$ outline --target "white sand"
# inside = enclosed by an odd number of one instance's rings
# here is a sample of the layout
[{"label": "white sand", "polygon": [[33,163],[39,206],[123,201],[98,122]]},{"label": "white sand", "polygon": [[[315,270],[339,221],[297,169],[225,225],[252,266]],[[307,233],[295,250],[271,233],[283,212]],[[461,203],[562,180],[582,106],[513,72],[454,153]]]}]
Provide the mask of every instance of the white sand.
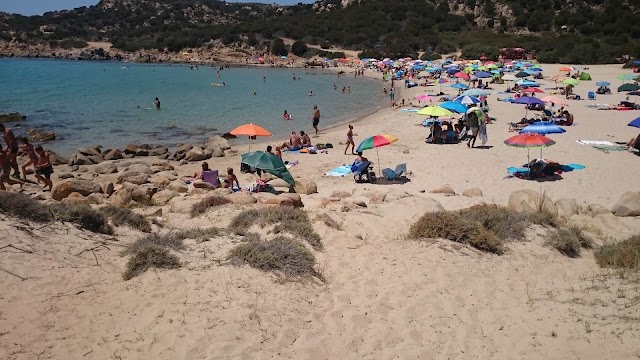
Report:
[{"label": "white sand", "polygon": [[[382,168],[406,161],[411,182],[393,185],[354,184],[352,177],[326,179],[321,175],[334,167],[354,161],[352,155],[343,155],[346,126],[326,131],[313,141],[337,145],[326,155],[285,154],[286,160],[301,162],[291,170],[294,176],[316,180],[320,193],[302,197],[312,218],[325,212],[344,226],[340,231],[315,222],[326,249],[316,254],[319,269],[327,277],[327,283],[279,283],[275,277],[247,267],[236,268],[219,264],[237,238],[228,238],[198,244],[192,241],[180,256],[186,265],[182,270],[149,272],[126,282],[121,279],[126,259],[119,256],[120,247],[135,238],[134,232],[121,229],[117,241],[88,235],[63,225],[48,226],[29,233],[15,228],[16,223],[0,217],[0,247],[11,244],[36,251],[28,254],[11,248],[0,250],[1,268],[30,279],[23,281],[0,270],[0,359],[215,359],[228,358],[349,359],[569,359],[626,359],[640,356],[638,344],[638,286],[604,274],[595,263],[591,251],[584,251],[582,258],[570,259],[545,246],[542,228],[530,230],[527,242],[509,244],[510,252],[502,256],[489,255],[448,241],[413,242],[403,239],[408,228],[428,207],[426,196],[438,200],[447,209],[459,209],[482,201],[506,204],[510,192],[521,189],[544,190],[554,201],[567,196],[588,204],[597,203],[610,208],[624,191],[639,191],[640,158],[626,152],[605,153],[576,143],[578,139],[626,141],[639,132],[625,125],[639,115],[631,111],[598,111],[584,107],[594,101],[570,101],[576,124],[564,134],[550,135],[558,144],[544,150],[545,157],[563,163],[580,163],[587,169],[563,174],[561,181],[541,183],[505,178],[507,166],[518,166],[526,161],[526,150],[507,147],[501,142],[510,136],[507,123],[523,117],[524,107],[495,101],[495,94],[488,99],[497,122],[488,126],[490,149],[469,149],[464,145],[425,145],[428,129],[416,126],[422,117],[386,108],[355,124],[356,143],[368,136],[387,132],[401,140],[379,150]],[[640,219],[604,215],[582,219],[603,242],[639,233]],[[354,192],[356,197],[380,193],[402,199],[341,213],[339,204],[320,206],[335,190]],[[169,227],[225,226],[240,207],[228,206],[195,219],[173,213],[164,217]],[[614,80],[620,66],[589,66],[594,80],[577,85],[575,92],[585,96],[598,80],[609,80],[614,90],[622,82]],[[427,192],[448,183],[458,193],[473,186],[482,189],[484,198],[448,197]],[[239,165],[238,156],[208,161],[219,169]],[[619,103],[623,95],[598,96],[597,103]],[[405,100],[425,91],[425,87],[402,91]],[[78,253],[102,242],[108,247],[95,250],[98,264],[91,252]],[[302,130],[310,130],[310,121],[296,119]],[[544,65],[546,75],[553,75],[558,65]],[[243,174],[239,180],[246,185],[253,177]],[[180,168],[186,174],[199,165]],[[375,150],[365,154],[376,162]]]}]

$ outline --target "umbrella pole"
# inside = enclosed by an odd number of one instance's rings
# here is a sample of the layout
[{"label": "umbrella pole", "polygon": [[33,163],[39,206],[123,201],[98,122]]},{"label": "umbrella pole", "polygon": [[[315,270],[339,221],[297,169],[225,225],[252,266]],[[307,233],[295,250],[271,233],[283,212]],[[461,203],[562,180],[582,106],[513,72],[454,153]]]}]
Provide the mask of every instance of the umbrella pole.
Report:
[{"label": "umbrella pole", "polygon": [[527,168],[529,169],[528,176],[530,179],[531,175],[531,170],[529,165],[530,163],[530,149],[531,148],[527,147],[528,152],[527,157]]},{"label": "umbrella pole", "polygon": [[378,165],[379,171],[378,176],[381,176],[380,164],[379,157],[379,153],[378,148],[376,148],[377,158]]}]

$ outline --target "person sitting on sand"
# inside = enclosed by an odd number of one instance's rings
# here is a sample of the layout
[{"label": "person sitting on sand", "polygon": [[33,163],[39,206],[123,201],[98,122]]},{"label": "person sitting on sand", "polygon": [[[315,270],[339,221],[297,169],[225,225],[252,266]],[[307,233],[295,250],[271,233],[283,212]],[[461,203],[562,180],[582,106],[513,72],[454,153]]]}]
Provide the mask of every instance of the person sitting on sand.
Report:
[{"label": "person sitting on sand", "polygon": [[275,154],[278,158],[282,160],[282,153],[281,148],[280,146],[276,146],[275,150]]},{"label": "person sitting on sand", "polygon": [[557,121],[556,120],[556,125],[569,126],[570,126],[573,124],[574,120],[574,116],[571,114],[566,110],[565,109],[562,113],[562,114],[564,117],[565,118]]},{"label": "person sitting on sand", "polygon": [[[234,173],[232,168],[227,168],[227,177],[224,179],[222,184],[223,188],[240,189],[240,186],[237,178],[235,174]],[[233,186],[233,185],[235,181],[236,187]]]},{"label": "person sitting on sand", "polygon": [[301,144],[301,140],[299,136],[297,135],[295,131],[293,131],[290,137],[290,141],[286,142],[281,145],[281,148],[286,149],[288,149],[294,151],[302,149]]},{"label": "person sitting on sand", "polygon": [[356,163],[364,162],[368,162],[369,160],[365,157],[364,157],[362,152],[358,152],[357,155],[355,162]]},{"label": "person sitting on sand", "polygon": [[44,182],[45,184],[43,191],[52,191],[52,182],[50,178],[52,173],[54,172],[52,165],[50,161],[50,157],[49,153],[44,151],[44,150],[40,145],[35,148],[36,155],[37,153],[36,171],[35,175],[38,180]]},{"label": "person sitting on sand", "polygon": [[28,166],[33,165],[35,170],[35,165],[37,162],[37,155],[32,144],[30,144],[28,138],[24,137],[20,139],[23,143],[21,148],[23,152],[29,156],[29,160],[28,160],[21,166],[22,170],[23,180],[26,180],[27,168]]},{"label": "person sitting on sand", "polygon": [[312,146],[310,138],[304,131],[300,131],[300,136],[301,146],[307,148],[305,147],[310,147]]},{"label": "person sitting on sand", "polygon": [[630,151],[635,150],[633,149],[640,151],[640,134],[635,138],[631,138],[626,144],[626,146],[628,146]]}]

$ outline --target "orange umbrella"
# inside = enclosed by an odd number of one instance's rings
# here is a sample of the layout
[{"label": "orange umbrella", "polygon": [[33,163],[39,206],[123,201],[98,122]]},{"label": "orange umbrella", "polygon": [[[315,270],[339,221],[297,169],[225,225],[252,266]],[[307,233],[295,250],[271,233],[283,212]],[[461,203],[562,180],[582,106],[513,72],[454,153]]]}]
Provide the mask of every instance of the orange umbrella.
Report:
[{"label": "orange umbrella", "polygon": [[263,136],[273,136],[270,132],[264,128],[260,126],[251,123],[249,124],[241,125],[230,131],[230,134],[238,136],[239,135],[244,135],[252,137]]}]

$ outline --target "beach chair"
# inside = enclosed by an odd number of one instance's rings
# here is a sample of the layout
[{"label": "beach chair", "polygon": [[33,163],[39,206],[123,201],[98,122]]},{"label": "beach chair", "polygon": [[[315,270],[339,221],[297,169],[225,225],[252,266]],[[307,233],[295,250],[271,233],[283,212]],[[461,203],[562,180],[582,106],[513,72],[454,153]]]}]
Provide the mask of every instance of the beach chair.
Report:
[{"label": "beach chair", "polygon": [[354,180],[359,183],[366,182],[372,183],[376,178],[373,176],[370,176],[374,173],[369,171],[373,168],[370,162],[366,161],[367,162],[354,162],[351,168],[354,175]]},{"label": "beach chair", "polygon": [[202,174],[203,181],[209,183],[214,186],[218,187],[220,186],[220,182],[218,176],[219,175],[218,170],[211,170],[207,171],[204,171]]},{"label": "beach chair", "polygon": [[596,94],[593,92],[588,92],[588,100],[596,100]]},{"label": "beach chair", "polygon": [[382,175],[388,180],[396,180],[403,176],[407,171],[406,165],[407,164],[404,163],[397,165],[395,169],[393,170],[389,168],[386,168],[382,169]]}]

